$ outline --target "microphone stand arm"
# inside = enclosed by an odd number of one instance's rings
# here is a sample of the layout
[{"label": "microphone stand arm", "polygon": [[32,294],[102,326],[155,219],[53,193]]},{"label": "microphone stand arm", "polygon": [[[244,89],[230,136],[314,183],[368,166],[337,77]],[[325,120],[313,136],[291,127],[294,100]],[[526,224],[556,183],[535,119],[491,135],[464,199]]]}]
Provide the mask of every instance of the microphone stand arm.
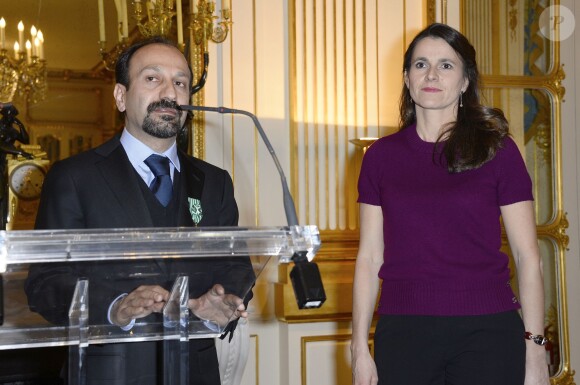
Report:
[{"label": "microphone stand arm", "polygon": [[294,202],[290,192],[285,175],[274,149],[265,133],[261,124],[255,115],[245,110],[233,109],[222,107],[217,107],[195,106],[183,105],[179,106],[184,110],[193,111],[201,111],[216,112],[222,114],[239,114],[247,116],[251,118],[274,162],[281,179],[283,194],[283,202],[287,221],[289,226],[298,226],[298,220]]},{"label": "microphone stand arm", "polygon": [[[291,258],[295,265],[291,271],[290,276],[299,309],[319,308],[326,301],[326,296],[322,281],[320,272],[316,263],[308,261],[307,252],[296,252]],[[273,148],[262,127],[257,117],[253,114],[247,111],[222,107],[213,107],[182,105],[180,109],[190,111],[204,111],[245,115],[251,118],[262,139],[273,159],[281,179],[283,192],[284,207],[289,226],[298,226],[297,216],[294,202],[290,193],[283,170]]]}]

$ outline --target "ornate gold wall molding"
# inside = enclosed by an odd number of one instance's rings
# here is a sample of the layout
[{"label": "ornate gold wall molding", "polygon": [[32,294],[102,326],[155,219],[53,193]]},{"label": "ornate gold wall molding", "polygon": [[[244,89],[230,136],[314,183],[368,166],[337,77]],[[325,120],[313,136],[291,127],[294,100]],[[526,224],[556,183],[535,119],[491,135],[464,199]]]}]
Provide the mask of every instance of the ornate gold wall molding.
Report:
[{"label": "ornate gold wall molding", "polygon": [[436,22],[436,1],[434,0],[427,0],[427,24],[431,24],[435,22]]},{"label": "ornate gold wall molding", "polygon": [[543,236],[548,237],[556,241],[562,250],[567,250],[569,243],[569,237],[566,233],[566,229],[570,226],[566,215],[567,214],[561,211],[558,211],[556,217],[550,224],[538,226],[537,232],[539,236]]},{"label": "ornate gold wall molding", "polygon": [[[103,89],[99,87],[87,86],[73,86],[69,83],[69,87],[57,86],[50,86],[48,90],[49,97],[42,103],[34,106],[28,105],[26,109],[26,122],[33,125],[46,124],[60,124],[72,126],[93,126],[102,128],[104,112],[103,99]],[[68,104],[69,114],[55,116],[53,107],[64,104]]]},{"label": "ornate gold wall molding", "polygon": [[[205,114],[200,111],[196,111],[193,119],[190,124],[191,124],[190,134],[193,136],[189,138],[189,144],[191,147],[187,152],[200,159],[205,159]],[[199,45],[193,44],[190,56],[190,61],[194,79],[198,79],[203,71],[204,64],[203,61],[203,45]],[[203,88],[193,96],[191,101],[194,105],[205,105],[204,91]],[[190,28],[190,41],[194,41],[193,30]]]},{"label": "ornate gold wall molding", "polygon": [[516,6],[517,6],[518,0],[509,0],[509,5],[510,9],[508,13],[509,15],[509,19],[508,24],[510,31],[510,35],[513,41],[514,40],[516,39],[516,29],[518,25],[518,10]]},{"label": "ornate gold wall molding", "polygon": [[260,347],[259,335],[257,334],[250,334],[250,340],[254,340],[255,352],[255,359],[254,372],[256,376],[255,383],[255,385],[259,385],[260,383],[260,361],[259,357],[260,357],[259,353],[260,351],[259,347]]},{"label": "ornate gold wall molding", "polygon": [[[448,19],[447,15],[448,1],[446,0],[426,0],[426,6],[427,24],[431,24],[437,22],[446,24]],[[439,4],[439,19],[437,16],[437,10]]]},{"label": "ornate gold wall molding", "polygon": [[83,71],[67,69],[49,69],[47,74],[49,81],[67,81],[74,80],[93,81],[101,85],[104,83],[112,84],[114,77],[113,73],[109,71]]}]

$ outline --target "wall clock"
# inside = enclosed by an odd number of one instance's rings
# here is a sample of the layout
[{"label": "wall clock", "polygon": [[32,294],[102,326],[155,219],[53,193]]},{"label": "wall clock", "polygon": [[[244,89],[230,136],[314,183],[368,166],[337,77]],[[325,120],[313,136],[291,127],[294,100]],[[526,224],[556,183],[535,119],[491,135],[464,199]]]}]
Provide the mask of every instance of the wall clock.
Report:
[{"label": "wall clock", "polygon": [[39,199],[46,172],[43,167],[33,161],[26,162],[22,162],[12,169],[8,178],[9,180],[9,186],[12,191],[19,199],[26,200],[32,200]]},{"label": "wall clock", "polygon": [[46,157],[46,153],[40,149],[39,145],[21,145],[22,149],[32,155],[33,159],[28,159],[21,156],[14,156],[7,160],[7,178],[8,190],[7,188],[8,202],[6,224],[6,230],[26,230],[33,229],[43,184],[50,162]]}]

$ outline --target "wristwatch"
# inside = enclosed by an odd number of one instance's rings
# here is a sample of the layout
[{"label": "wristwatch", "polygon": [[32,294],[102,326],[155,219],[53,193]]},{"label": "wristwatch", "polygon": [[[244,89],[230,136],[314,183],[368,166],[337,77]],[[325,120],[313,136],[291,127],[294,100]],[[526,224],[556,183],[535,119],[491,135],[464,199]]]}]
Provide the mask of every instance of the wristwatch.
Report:
[{"label": "wristwatch", "polygon": [[525,336],[524,334],[525,339],[531,340],[536,344],[542,346],[546,345],[547,344],[549,340],[545,336],[541,335],[533,335],[533,334],[529,332],[525,332]]}]

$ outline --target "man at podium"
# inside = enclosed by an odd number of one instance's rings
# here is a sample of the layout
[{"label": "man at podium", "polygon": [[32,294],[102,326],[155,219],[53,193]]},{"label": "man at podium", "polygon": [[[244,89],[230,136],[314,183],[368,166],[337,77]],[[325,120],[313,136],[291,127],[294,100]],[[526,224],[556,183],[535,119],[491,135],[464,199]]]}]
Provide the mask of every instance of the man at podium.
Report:
[{"label": "man at podium", "polygon": [[[234,197],[232,180],[227,172],[196,158],[187,155],[178,149],[175,139],[186,121],[186,114],[178,106],[189,103],[192,79],[191,68],[182,53],[170,42],[162,38],[154,38],[133,44],[117,59],[114,95],[117,108],[125,114],[125,126],[122,133],[96,148],[55,163],[46,177],[36,222],[36,229],[136,228],[143,227],[215,226],[237,226],[238,210]],[[192,314],[202,320],[211,320],[223,326],[232,318],[247,317],[246,307],[251,295],[244,283],[253,282],[253,270],[248,258],[178,259],[86,262],[74,264],[41,264],[32,266],[25,286],[30,308],[54,324],[65,324],[76,281],[80,278],[89,278],[89,310],[91,324],[114,324],[125,330],[133,329],[135,321],[158,322],[173,282],[179,274],[189,275],[190,299],[188,305]],[[158,384],[161,379],[159,342],[132,342],[102,345],[90,345],[87,350],[87,384]],[[191,339],[189,343],[189,375],[191,384],[220,385],[217,357],[213,339]],[[235,321],[227,326],[232,333]]]}]

